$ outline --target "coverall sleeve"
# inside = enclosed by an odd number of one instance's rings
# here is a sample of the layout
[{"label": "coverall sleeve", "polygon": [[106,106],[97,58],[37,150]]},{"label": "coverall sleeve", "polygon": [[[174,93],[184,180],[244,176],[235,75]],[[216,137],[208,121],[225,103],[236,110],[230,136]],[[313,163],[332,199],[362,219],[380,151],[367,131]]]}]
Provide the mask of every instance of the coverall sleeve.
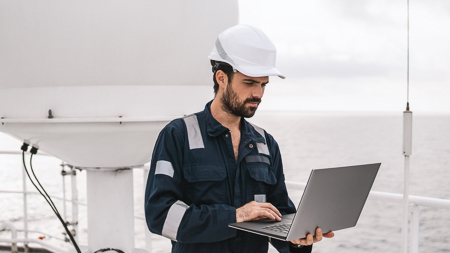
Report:
[{"label": "coverall sleeve", "polygon": [[[270,190],[267,196],[267,201],[273,205],[279,210],[281,214],[288,214],[296,212],[296,209],[293,203],[289,197],[285,183],[285,179],[284,174],[281,156],[278,144],[271,136],[267,134],[268,145],[272,148],[270,150],[272,157],[272,169],[277,179],[277,183]],[[282,241],[274,239],[271,239],[271,244],[280,252],[307,253],[312,251],[312,245],[300,248],[296,248],[290,247],[289,242]]]},{"label": "coverall sleeve", "polygon": [[197,206],[188,204],[183,201],[184,192],[182,187],[183,181],[183,163],[184,139],[180,133],[180,124],[176,124],[172,122],[162,130],[159,136],[154,149],[146,188],[145,199],[145,212],[147,225],[151,232],[164,236],[174,241],[185,243],[207,243],[220,241],[236,236],[236,230],[228,228],[228,224],[236,221],[236,211],[234,207],[222,204],[206,205]]}]

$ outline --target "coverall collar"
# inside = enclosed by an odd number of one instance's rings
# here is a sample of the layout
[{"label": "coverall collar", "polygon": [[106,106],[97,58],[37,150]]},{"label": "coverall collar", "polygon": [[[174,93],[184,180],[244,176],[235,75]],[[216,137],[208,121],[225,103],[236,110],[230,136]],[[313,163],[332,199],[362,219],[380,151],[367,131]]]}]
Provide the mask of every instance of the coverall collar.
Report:
[{"label": "coverall collar", "polygon": [[[207,131],[208,135],[212,137],[216,137],[227,131],[229,131],[229,129],[225,127],[216,120],[212,115],[210,109],[210,105],[211,107],[212,99],[211,101],[207,103],[205,107],[206,117],[206,121]],[[255,142],[264,143],[265,143],[265,138],[257,131],[255,129],[245,118],[242,118],[241,123],[241,135],[249,138]]]}]

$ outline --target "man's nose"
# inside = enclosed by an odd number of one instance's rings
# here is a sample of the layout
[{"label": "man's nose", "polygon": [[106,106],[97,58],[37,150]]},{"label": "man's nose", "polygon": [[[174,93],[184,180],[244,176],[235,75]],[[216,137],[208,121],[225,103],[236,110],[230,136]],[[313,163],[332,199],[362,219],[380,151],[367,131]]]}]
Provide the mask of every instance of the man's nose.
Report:
[{"label": "man's nose", "polygon": [[254,88],[252,93],[253,97],[260,98],[262,98],[264,93],[264,87],[261,85],[259,85]]}]

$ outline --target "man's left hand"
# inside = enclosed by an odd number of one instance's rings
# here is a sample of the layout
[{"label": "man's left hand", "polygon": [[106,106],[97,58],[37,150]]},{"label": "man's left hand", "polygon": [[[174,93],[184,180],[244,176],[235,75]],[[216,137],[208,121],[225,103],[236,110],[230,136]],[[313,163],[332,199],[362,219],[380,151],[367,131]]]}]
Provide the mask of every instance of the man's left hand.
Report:
[{"label": "man's left hand", "polygon": [[331,238],[334,237],[334,232],[329,232],[325,234],[323,234],[321,229],[317,227],[316,231],[316,235],[314,236],[310,234],[308,234],[306,238],[300,239],[298,239],[290,241],[292,244],[306,246],[312,245],[314,243],[321,241],[323,237],[327,238]]}]

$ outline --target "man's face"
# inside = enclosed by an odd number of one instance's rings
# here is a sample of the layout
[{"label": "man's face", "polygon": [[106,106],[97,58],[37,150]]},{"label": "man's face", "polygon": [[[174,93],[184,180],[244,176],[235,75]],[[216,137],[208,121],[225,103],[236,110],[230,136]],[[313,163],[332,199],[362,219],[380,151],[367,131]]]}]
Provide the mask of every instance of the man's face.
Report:
[{"label": "man's face", "polygon": [[231,82],[228,82],[227,86],[221,99],[223,109],[227,112],[240,117],[244,117],[249,118],[254,115],[263,96],[265,87],[269,80],[268,76],[264,77],[250,77],[243,74],[237,71],[233,76]]}]

